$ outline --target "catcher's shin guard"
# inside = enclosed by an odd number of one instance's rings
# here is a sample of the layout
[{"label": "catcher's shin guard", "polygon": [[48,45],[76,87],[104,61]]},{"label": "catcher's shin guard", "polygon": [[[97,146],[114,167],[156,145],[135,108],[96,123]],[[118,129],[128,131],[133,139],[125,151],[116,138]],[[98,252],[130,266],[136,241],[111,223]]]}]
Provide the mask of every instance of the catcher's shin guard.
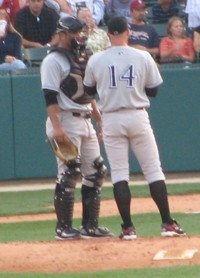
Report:
[{"label": "catcher's shin guard", "polygon": [[91,234],[98,226],[98,222],[100,209],[101,193],[101,188],[103,183],[103,179],[105,175],[106,171],[106,167],[103,165],[104,161],[102,157],[98,157],[94,162],[94,168],[97,170],[95,174],[87,177],[88,180],[93,182],[93,187],[89,187],[85,185],[82,185],[81,193],[82,195],[82,225],[87,231],[91,231]]},{"label": "catcher's shin guard", "polygon": [[74,204],[74,190],[73,188],[69,189],[66,192],[65,188],[62,187],[61,184],[57,184],[54,198],[54,205],[57,218],[58,222],[58,228],[71,227],[72,225],[73,210]]},{"label": "catcher's shin guard", "polygon": [[58,222],[58,226],[62,228],[67,227],[71,227],[72,225],[73,210],[74,204],[74,192],[77,181],[80,176],[80,170],[76,162],[75,161],[71,161],[71,163],[61,179],[59,183],[56,184],[56,187],[54,201],[55,212],[56,212]]},{"label": "catcher's shin guard", "polygon": [[91,230],[91,234],[98,226],[98,222],[100,209],[101,191],[101,188],[90,187],[83,185],[82,186],[81,192],[82,196],[82,225],[89,233]]}]

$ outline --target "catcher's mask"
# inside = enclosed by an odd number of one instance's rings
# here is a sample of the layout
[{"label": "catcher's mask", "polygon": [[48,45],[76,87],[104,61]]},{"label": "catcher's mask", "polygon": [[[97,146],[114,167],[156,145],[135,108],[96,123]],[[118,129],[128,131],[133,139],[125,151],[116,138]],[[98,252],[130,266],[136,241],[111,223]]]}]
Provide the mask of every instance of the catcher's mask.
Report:
[{"label": "catcher's mask", "polygon": [[57,26],[57,32],[63,32],[75,34],[79,33],[78,34],[71,38],[71,48],[76,52],[80,52],[84,50],[86,46],[87,36],[87,32],[85,32],[85,24],[75,17],[71,16],[66,16],[68,17],[64,17],[59,20]]},{"label": "catcher's mask", "polygon": [[57,32],[70,32],[74,33],[79,32],[81,31],[83,27],[83,23],[75,17],[71,16],[66,16],[68,17],[64,17],[60,19],[59,20],[57,26]]}]

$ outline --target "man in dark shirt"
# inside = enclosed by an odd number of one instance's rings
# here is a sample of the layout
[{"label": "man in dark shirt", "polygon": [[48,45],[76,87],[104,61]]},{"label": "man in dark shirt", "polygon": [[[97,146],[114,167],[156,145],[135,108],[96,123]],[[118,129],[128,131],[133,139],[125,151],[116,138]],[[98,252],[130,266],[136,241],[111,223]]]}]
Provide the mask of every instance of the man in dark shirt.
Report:
[{"label": "man in dark shirt", "polygon": [[170,17],[171,18],[173,16],[177,16],[184,17],[185,15],[182,11],[180,5],[173,0],[158,0],[152,7],[152,16],[153,14],[152,22],[155,23],[167,23]]},{"label": "man in dark shirt", "polygon": [[16,15],[15,22],[15,27],[22,36],[23,40],[22,41],[23,46],[26,48],[32,47],[55,46],[58,44],[58,36],[59,35],[55,34],[57,23],[59,17],[54,10],[49,8],[44,5],[44,0],[28,0],[29,5],[25,7],[18,11]]},{"label": "man in dark shirt", "polygon": [[144,1],[142,0],[135,0],[130,4],[130,9],[132,17],[132,22],[130,25],[130,32],[128,44],[131,46],[139,49],[148,51],[153,57],[155,57],[159,55],[159,37],[155,29],[152,25],[148,24],[147,25],[145,21],[146,15],[146,5]]}]

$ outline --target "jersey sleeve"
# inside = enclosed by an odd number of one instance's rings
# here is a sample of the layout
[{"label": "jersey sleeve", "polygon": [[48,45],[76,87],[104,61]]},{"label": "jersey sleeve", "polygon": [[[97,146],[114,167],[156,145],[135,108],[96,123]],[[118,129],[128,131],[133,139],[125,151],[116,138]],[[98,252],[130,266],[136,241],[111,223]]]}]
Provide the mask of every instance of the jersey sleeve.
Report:
[{"label": "jersey sleeve", "polygon": [[43,60],[40,71],[41,73],[41,81],[42,89],[47,89],[59,92],[60,90],[60,85],[64,75],[61,64],[59,62],[55,57],[55,55],[52,55],[50,54]]}]

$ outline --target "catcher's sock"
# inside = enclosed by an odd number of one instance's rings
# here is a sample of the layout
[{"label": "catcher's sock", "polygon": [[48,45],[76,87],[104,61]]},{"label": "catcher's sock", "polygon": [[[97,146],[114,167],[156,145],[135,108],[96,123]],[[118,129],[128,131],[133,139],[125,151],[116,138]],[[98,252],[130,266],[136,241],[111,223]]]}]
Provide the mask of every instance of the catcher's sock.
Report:
[{"label": "catcher's sock", "polygon": [[150,191],[151,195],[159,210],[161,217],[163,223],[172,223],[173,221],[170,216],[169,206],[166,185],[164,180],[160,180],[149,184]]},{"label": "catcher's sock", "polygon": [[133,224],[131,220],[130,210],[131,198],[131,194],[129,186],[127,181],[121,181],[114,184],[112,185],[114,186],[113,189],[114,196],[119,212],[123,221],[123,228],[133,227]]}]

